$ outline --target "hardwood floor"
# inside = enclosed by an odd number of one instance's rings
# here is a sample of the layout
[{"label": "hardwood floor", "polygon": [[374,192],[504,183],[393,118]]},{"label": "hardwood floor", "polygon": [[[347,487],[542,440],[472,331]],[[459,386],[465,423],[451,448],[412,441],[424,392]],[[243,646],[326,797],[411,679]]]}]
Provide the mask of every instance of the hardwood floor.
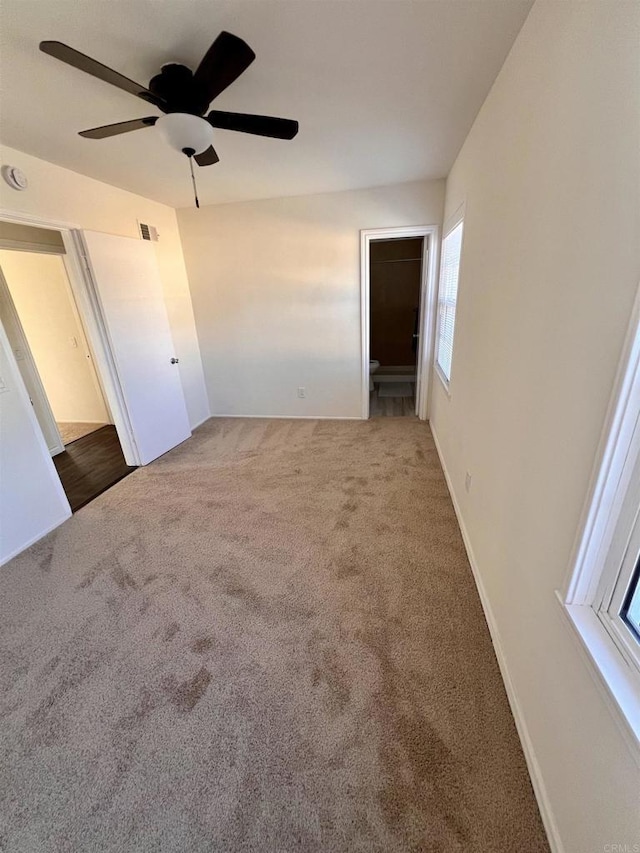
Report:
[{"label": "hardwood floor", "polygon": [[370,418],[381,417],[415,417],[415,397],[391,397],[379,396],[377,385],[374,391],[370,391],[370,410],[369,414]]},{"label": "hardwood floor", "polygon": [[77,510],[133,471],[135,467],[128,466],[125,461],[114,425],[107,425],[69,444],[62,453],[52,458],[73,512]]}]

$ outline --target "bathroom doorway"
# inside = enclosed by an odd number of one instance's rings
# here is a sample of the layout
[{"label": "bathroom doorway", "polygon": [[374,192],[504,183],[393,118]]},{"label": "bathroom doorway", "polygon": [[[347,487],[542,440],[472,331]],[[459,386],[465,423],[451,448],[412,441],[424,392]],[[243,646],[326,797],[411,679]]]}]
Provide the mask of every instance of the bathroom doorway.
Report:
[{"label": "bathroom doorway", "polygon": [[424,237],[372,240],[370,248],[370,417],[389,416],[416,416],[416,374],[420,301]]},{"label": "bathroom doorway", "polygon": [[387,229],[362,232],[363,417],[427,417],[432,352],[437,236],[437,228],[431,227]]}]

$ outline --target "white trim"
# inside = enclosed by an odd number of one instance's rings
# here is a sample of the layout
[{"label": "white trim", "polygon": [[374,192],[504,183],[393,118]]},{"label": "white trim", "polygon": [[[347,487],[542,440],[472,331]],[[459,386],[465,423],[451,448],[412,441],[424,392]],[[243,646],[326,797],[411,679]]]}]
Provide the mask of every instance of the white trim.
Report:
[{"label": "white trim", "polygon": [[199,427],[203,425],[206,421],[210,419],[211,415],[208,415],[201,419],[191,426],[192,432]]},{"label": "white trim", "polygon": [[0,567],[5,565],[32,545],[39,541],[58,527],[72,516],[72,512],[69,505],[69,511],[58,520],[38,533],[1,560],[0,563]]},{"label": "white trim", "polygon": [[119,376],[111,342],[101,303],[81,230],[76,229],[62,234],[67,251],[69,277],[81,317],[85,323],[86,333],[105,398],[117,432],[127,464],[131,466],[138,466],[142,464]]},{"label": "white trim", "polygon": [[636,295],[598,448],[590,480],[589,487],[573,549],[562,594],[565,604],[590,604],[593,599],[599,578],[594,576],[597,572],[598,562],[612,535],[611,518],[617,492],[627,456],[636,420],[634,416],[640,407],[640,288]]},{"label": "white trim", "polygon": [[78,303],[73,288],[69,268],[73,261],[65,261],[65,257],[63,254],[62,258],[66,273],[66,278],[65,285],[68,297],[76,322],[79,326],[82,333],[87,357],[88,356],[91,379],[97,394],[101,401],[107,413],[109,423],[113,423],[113,417],[106,396],[103,384],[96,368],[96,357],[95,352],[92,346],[82,317],[78,309]]},{"label": "white trim", "polygon": [[515,687],[508,670],[507,663],[497,624],[479,569],[465,524],[433,425],[429,423],[430,428],[456,516],[469,562],[486,620],[511,710],[522,747],[533,788],[552,853],[564,853],[564,848],[546,787]]},{"label": "white trim", "polygon": [[437,360],[434,360],[434,372],[438,377],[448,398],[452,397],[451,396],[450,383],[446,378]]},{"label": "white trim", "polygon": [[559,591],[555,593],[562,612],[574,638],[578,641],[581,653],[591,677],[610,711],[636,762],[640,768],[640,706],[637,701],[637,677],[613,643],[609,634],[594,610],[589,606],[565,604]]},{"label": "white trim", "polygon": [[428,250],[428,265],[426,283],[424,280],[421,295],[420,339],[419,362],[420,366],[419,397],[417,404],[417,415],[422,420],[427,420],[430,412],[432,392],[432,369],[434,357],[437,307],[437,291],[440,250],[440,226],[433,226],[425,242],[425,250]]},{"label": "white trim", "polygon": [[35,242],[31,243],[15,240],[3,240],[0,240],[0,250],[9,250],[20,251],[39,254],[44,254],[63,255],[64,251],[46,243],[39,243]]},{"label": "white trim", "polygon": [[620,614],[634,575],[640,549],[640,520],[639,516],[640,496],[640,454],[636,446],[635,452],[631,487],[625,497],[623,509],[619,516],[615,534],[603,569],[596,599],[591,606],[623,656],[629,665],[635,669],[637,720],[636,730],[640,747],[640,645],[637,636]]},{"label": "white trim", "polygon": [[442,232],[442,239],[444,240],[448,235],[460,222],[464,220],[466,213],[466,199],[458,207],[444,222]]},{"label": "white trim", "polygon": [[327,416],[319,415],[284,415],[254,414],[250,415],[234,414],[212,414],[204,420],[219,418],[240,419],[260,419],[269,420],[273,419],[292,420],[326,420],[349,421],[359,421],[363,419],[359,416],[337,416],[331,415]]},{"label": "white trim", "polygon": [[5,208],[0,208],[0,220],[25,224],[45,229],[63,231],[81,228],[78,224],[55,220],[44,220],[32,215],[23,212],[15,211]]},{"label": "white trim", "polygon": [[74,424],[79,422],[89,424],[95,424],[108,425],[108,422],[101,420],[86,420],[78,421],[77,419],[70,421],[63,420],[59,420],[56,422],[64,425],[67,424]]},{"label": "white trim", "polygon": [[[616,635],[610,615],[604,611],[603,589],[614,582],[620,569],[620,537],[629,518],[625,522],[630,484],[640,455],[636,431],[640,409],[640,287],[634,303],[599,444],[587,494],[563,589],[556,592],[570,626],[578,636],[588,661],[588,671],[597,687],[607,698],[607,703],[635,760],[640,767],[640,681],[634,661],[629,660]],[[609,574],[615,568],[615,577]]]},{"label": "white trim", "polygon": [[409,226],[360,230],[361,334],[361,393],[362,419],[369,419],[369,371],[370,349],[370,244],[372,240],[423,237],[423,260],[421,274],[419,341],[416,363],[417,393],[416,413],[421,420],[428,419],[431,395],[431,367],[433,360],[435,329],[435,300],[437,296],[437,277],[439,249],[439,225]]}]

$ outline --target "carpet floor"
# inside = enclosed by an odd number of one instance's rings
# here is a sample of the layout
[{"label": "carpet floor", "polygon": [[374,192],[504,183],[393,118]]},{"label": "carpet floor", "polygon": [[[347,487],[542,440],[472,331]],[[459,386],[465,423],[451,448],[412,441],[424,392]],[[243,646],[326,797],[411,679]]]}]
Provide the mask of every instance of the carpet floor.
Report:
[{"label": "carpet floor", "polygon": [[180,447],[121,481],[0,571],[0,849],[9,853],[130,853],[294,853],[492,853],[549,851],[525,764],[447,489],[428,427],[412,418],[362,422],[211,419]]},{"label": "carpet floor", "polygon": [[101,423],[72,422],[57,422],[57,427],[61,437],[62,442],[65,446],[101,428],[106,425]]}]

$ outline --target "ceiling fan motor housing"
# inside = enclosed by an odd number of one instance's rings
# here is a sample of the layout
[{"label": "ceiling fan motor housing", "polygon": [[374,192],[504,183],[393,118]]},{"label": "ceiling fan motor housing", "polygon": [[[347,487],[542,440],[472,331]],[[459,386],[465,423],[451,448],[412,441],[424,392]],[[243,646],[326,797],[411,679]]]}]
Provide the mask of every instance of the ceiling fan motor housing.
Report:
[{"label": "ceiling fan motor housing", "polygon": [[206,91],[194,78],[193,72],[186,66],[179,63],[168,63],[163,65],[160,73],[152,78],[149,83],[149,90],[163,100],[167,105],[160,108],[167,113],[181,112],[201,116],[207,110],[210,100]]}]

